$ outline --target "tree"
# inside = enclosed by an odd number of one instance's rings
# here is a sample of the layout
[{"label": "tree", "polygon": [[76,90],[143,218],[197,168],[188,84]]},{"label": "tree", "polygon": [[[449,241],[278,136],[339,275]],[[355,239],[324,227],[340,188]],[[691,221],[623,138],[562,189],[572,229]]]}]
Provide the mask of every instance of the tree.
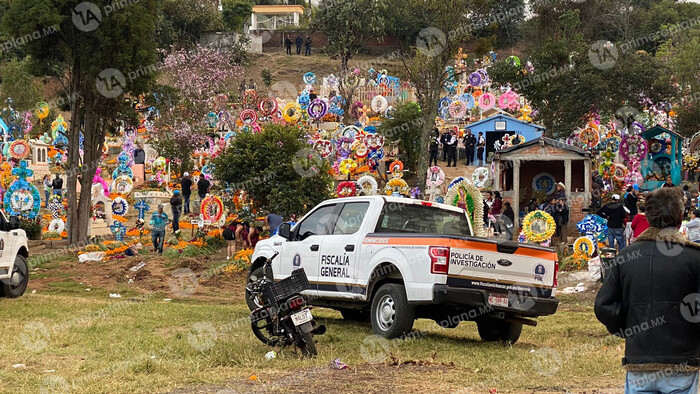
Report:
[{"label": "tree", "polygon": [[[68,241],[73,245],[88,242],[88,221],[91,217],[91,186],[95,171],[99,165],[106,130],[115,126],[116,122],[131,112],[125,107],[124,94],[144,92],[153,74],[145,71],[156,62],[155,39],[155,28],[159,9],[157,0],[143,0],[115,9],[112,0],[94,0],[88,3],[77,0],[25,0],[13,2],[3,16],[2,27],[8,35],[18,37],[57,30],[48,36],[27,42],[20,50],[32,55],[38,64],[38,70],[54,75],[60,79],[67,94],[77,99],[72,103],[69,127],[67,134],[69,144],[67,165],[68,213]],[[80,131],[84,134],[84,151],[82,159],[78,151]],[[76,185],[80,178],[81,191],[79,200]]]},{"label": "tree", "polygon": [[[472,6],[471,0],[460,0],[447,2],[438,0],[388,0],[387,10],[401,10],[398,15],[388,20],[388,31],[401,40],[405,55],[401,59],[404,66],[404,73],[415,89],[422,115],[420,141],[420,152],[418,174],[423,174],[427,171],[429,155],[428,149],[430,134],[434,127],[439,102],[444,92],[443,87],[447,81],[457,77],[448,67],[454,63],[454,56],[470,34],[470,27],[464,23],[470,13],[480,11]],[[425,177],[418,176],[420,190],[425,190]]]},{"label": "tree", "polygon": [[167,0],[162,0],[162,12],[158,19],[156,39],[160,48],[168,48],[173,45],[180,46],[192,46],[200,41],[203,32],[218,31],[224,26],[222,18],[222,14],[218,9],[218,1]]},{"label": "tree", "polygon": [[247,0],[223,0],[222,5],[223,11],[222,16],[224,25],[229,31],[242,32],[245,24],[252,12],[252,3]]},{"label": "tree", "polygon": [[473,6],[477,10],[484,10],[482,11],[474,12],[469,19],[473,22],[473,35],[478,38],[492,38],[486,42],[493,43],[488,49],[501,48],[506,48],[515,45],[521,37],[521,26],[525,18],[526,5],[524,0],[480,0]]},{"label": "tree", "polygon": [[423,127],[423,120],[421,110],[419,105],[413,102],[409,102],[398,106],[390,119],[384,119],[381,125],[378,129],[378,133],[382,134],[390,141],[397,141],[399,144],[399,151],[405,154],[404,164],[407,169],[415,173],[418,167],[420,155],[423,148],[420,144]]},{"label": "tree", "polygon": [[306,134],[297,127],[269,124],[259,133],[239,133],[226,151],[215,160],[215,175],[217,179],[227,183],[234,190],[245,190],[257,209],[273,212],[286,216],[293,214],[302,214],[317,204],[331,197],[332,178],[330,176],[327,162],[319,159],[308,163],[307,159],[313,152],[306,143]]},{"label": "tree", "polygon": [[3,99],[12,98],[14,108],[20,111],[27,111],[35,107],[38,101],[42,101],[40,89],[30,70],[30,58],[20,59],[13,59],[0,65],[0,77],[2,82],[0,85],[0,94]]},{"label": "tree", "polygon": [[349,61],[363,49],[367,41],[372,38],[381,39],[384,31],[384,21],[381,10],[381,2],[374,0],[355,0],[351,1],[322,1],[312,21],[312,29],[323,32],[327,37],[328,42],[325,49],[330,58],[340,60],[340,75],[338,89],[341,96],[345,99],[343,107],[344,113],[348,114],[357,85],[353,83],[348,83],[350,79],[354,78],[349,67]]}]

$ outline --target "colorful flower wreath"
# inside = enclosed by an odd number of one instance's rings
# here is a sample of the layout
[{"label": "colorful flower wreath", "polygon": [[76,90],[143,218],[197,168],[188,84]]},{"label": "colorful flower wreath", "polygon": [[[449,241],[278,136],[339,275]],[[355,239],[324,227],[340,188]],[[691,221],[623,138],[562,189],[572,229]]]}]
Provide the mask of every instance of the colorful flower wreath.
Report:
[{"label": "colorful flower wreath", "polygon": [[120,196],[115,198],[112,203],[112,213],[115,215],[124,216],[128,213],[129,207],[128,203],[124,198]]},{"label": "colorful flower wreath", "polygon": [[583,130],[579,133],[579,140],[581,144],[589,149],[595,148],[600,142],[600,136],[598,132],[594,129],[589,127]]},{"label": "colorful flower wreath", "polygon": [[384,190],[385,194],[389,196],[396,192],[407,197],[410,193],[410,188],[406,182],[406,181],[401,178],[392,178],[385,186]]},{"label": "colorful flower wreath", "polygon": [[583,234],[599,241],[604,241],[607,237],[607,221],[601,217],[597,215],[587,215],[584,219],[577,223],[577,228],[579,232]]},{"label": "colorful flower wreath", "polygon": [[359,188],[363,190],[365,195],[373,195],[377,194],[378,190],[378,185],[376,179],[370,175],[365,175],[360,177],[356,182]]},{"label": "colorful flower wreath", "polygon": [[[549,214],[541,210],[537,210],[526,215],[522,224],[523,232],[527,240],[531,242],[538,243],[544,242],[550,239],[554,234],[556,230],[556,224],[553,217]],[[538,221],[544,222],[545,226],[545,229],[537,232],[533,229],[533,225]]]},{"label": "colorful flower wreath", "polygon": [[344,175],[347,175],[351,173],[356,170],[357,166],[357,164],[354,159],[348,158],[340,162],[339,167],[339,172]]},{"label": "colorful flower wreath", "polygon": [[283,119],[288,123],[296,123],[300,119],[302,114],[301,111],[301,107],[298,103],[294,102],[289,102],[291,103],[286,104],[282,111]]},{"label": "colorful flower wreath", "polygon": [[489,178],[489,169],[485,167],[479,167],[473,172],[472,177],[473,184],[478,188],[483,188],[488,180]]},{"label": "colorful flower wreath", "polygon": [[337,185],[336,192],[338,197],[351,197],[357,195],[357,190],[356,183],[352,181],[344,181]]},{"label": "colorful flower wreath", "polygon": [[12,158],[16,160],[23,160],[27,158],[31,153],[31,149],[28,142],[22,139],[19,139],[14,141],[10,144],[9,153]]},{"label": "colorful flower wreath", "polygon": [[427,188],[437,187],[443,184],[445,179],[445,173],[441,168],[437,166],[433,166],[427,170],[426,185]]},{"label": "colorful flower wreath", "polygon": [[377,113],[383,113],[387,110],[388,106],[388,102],[386,98],[380,95],[376,95],[372,100],[370,106],[372,110],[373,111]]},{"label": "colorful flower wreath", "polygon": [[111,193],[116,193],[120,194],[127,195],[131,194],[133,187],[133,181],[131,177],[127,175],[120,175],[112,181],[109,189]]},{"label": "colorful flower wreath", "polygon": [[312,119],[317,120],[321,119],[328,111],[328,104],[324,101],[318,98],[312,101],[307,108],[307,112]]},{"label": "colorful flower wreath", "polygon": [[201,204],[200,211],[204,220],[208,220],[212,223],[218,223],[222,219],[224,214],[224,210],[223,201],[217,196],[211,195],[209,194],[203,199]]},{"label": "colorful flower wreath", "polygon": [[650,153],[654,156],[661,154],[666,152],[666,148],[667,144],[665,140],[659,139],[652,139],[649,144],[649,153]]},{"label": "colorful flower wreath", "polygon": [[624,165],[620,163],[614,163],[613,168],[613,179],[618,182],[624,182],[627,177],[629,173],[629,172],[628,168]]},{"label": "colorful flower wreath", "polygon": [[695,171],[698,167],[698,165],[700,157],[696,154],[687,154],[683,156],[683,165],[685,170],[691,171]]},{"label": "colorful flower wreath", "polygon": [[483,217],[483,198],[481,193],[477,187],[461,176],[452,181],[444,198],[444,203],[456,206],[460,206],[460,189],[465,192],[464,200],[465,208],[470,217],[475,235],[481,237],[485,236]]},{"label": "colorful flower wreath", "polygon": [[33,175],[33,170],[29,169],[25,160],[19,162],[19,167],[12,170],[12,175],[17,176],[18,179],[9,186],[4,196],[4,207],[9,215],[22,215],[30,219],[34,219],[39,214],[41,203],[41,198],[38,189],[26,180]]},{"label": "colorful flower wreath", "polygon": [[595,244],[592,239],[586,236],[583,236],[576,239],[573,246],[574,250],[574,254],[575,258],[590,258],[594,253],[596,248]]},{"label": "colorful flower wreath", "polygon": [[402,171],[404,170],[404,166],[403,162],[399,160],[394,160],[389,167],[389,171],[391,172],[394,177],[402,177],[403,175]]},{"label": "colorful flower wreath", "polygon": [[454,119],[461,119],[465,118],[467,111],[467,106],[464,102],[459,100],[455,100],[450,104],[449,108],[449,112],[450,116]]},{"label": "colorful flower wreath", "polygon": [[639,162],[646,157],[648,150],[648,146],[646,140],[642,137],[638,135],[633,135],[624,137],[620,143],[619,152],[621,156],[626,162],[634,160]]}]

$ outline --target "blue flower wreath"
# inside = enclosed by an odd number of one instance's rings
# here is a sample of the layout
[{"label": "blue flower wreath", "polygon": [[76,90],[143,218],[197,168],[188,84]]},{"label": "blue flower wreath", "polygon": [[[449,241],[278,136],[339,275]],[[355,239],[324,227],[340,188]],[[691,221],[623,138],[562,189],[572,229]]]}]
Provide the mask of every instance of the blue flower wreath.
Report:
[{"label": "blue flower wreath", "polygon": [[[27,164],[24,160],[20,162],[19,167],[12,170],[12,175],[18,176],[18,178],[8,189],[4,198],[4,206],[8,214],[15,216],[24,216],[30,219],[34,219],[39,214],[41,203],[41,198],[38,189],[26,180],[27,177],[31,177],[33,174],[33,170],[27,168]],[[19,192],[27,192],[31,195],[32,201],[32,208],[27,211],[16,211],[13,206],[12,201],[16,199],[20,202],[23,203],[29,202],[29,196],[20,197],[20,195],[14,196]]]}]

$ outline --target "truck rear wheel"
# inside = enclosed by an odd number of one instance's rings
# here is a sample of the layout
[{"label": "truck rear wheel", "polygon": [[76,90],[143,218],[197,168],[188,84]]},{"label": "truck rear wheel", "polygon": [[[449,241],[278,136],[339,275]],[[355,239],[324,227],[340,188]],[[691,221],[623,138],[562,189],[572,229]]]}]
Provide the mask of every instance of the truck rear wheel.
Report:
[{"label": "truck rear wheel", "polygon": [[373,296],[371,308],[371,320],[373,332],[378,335],[390,339],[399,337],[411,331],[415,320],[415,313],[414,309],[408,302],[404,286],[399,284],[388,283],[381,286]]},{"label": "truck rear wheel", "polygon": [[28,283],[29,277],[28,268],[25,257],[21,255],[17,255],[15,259],[14,267],[10,278],[2,281],[2,291],[4,296],[10,298],[16,298],[21,296],[25,293]]},{"label": "truck rear wheel", "polygon": [[477,326],[479,334],[482,340],[491,342],[496,341],[503,341],[511,344],[517,342],[522,332],[522,323],[514,323],[499,319],[491,318],[487,318],[477,321]]}]

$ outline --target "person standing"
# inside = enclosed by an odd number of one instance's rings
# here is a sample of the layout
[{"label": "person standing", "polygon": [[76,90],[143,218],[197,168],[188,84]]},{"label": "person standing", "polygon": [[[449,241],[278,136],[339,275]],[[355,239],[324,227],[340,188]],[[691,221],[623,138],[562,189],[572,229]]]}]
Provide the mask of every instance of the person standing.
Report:
[{"label": "person standing", "polygon": [[284,45],[286,49],[286,54],[288,55],[292,55],[291,49],[292,45],[292,41],[289,35],[290,34],[287,34],[284,41]]},{"label": "person standing", "polygon": [[296,54],[299,55],[301,54],[301,49],[303,41],[302,37],[299,35],[298,35],[295,40],[296,50]]},{"label": "person standing", "polygon": [[59,173],[57,173],[53,181],[52,182],[53,195],[58,195],[56,196],[62,197],[63,185],[63,179],[61,178]]},{"label": "person standing", "polygon": [[596,317],[606,328],[608,332],[625,340],[625,353],[621,363],[626,368],[625,393],[657,393],[694,394],[698,392],[698,368],[700,364],[700,315],[696,306],[700,300],[700,245],[687,241],[678,231],[682,223],[684,206],[679,189],[663,188],[649,193],[645,202],[647,218],[650,226],[620,257],[622,263],[610,265],[605,281],[596,298],[594,310]]},{"label": "person standing", "polygon": [[629,212],[630,220],[633,221],[635,216],[638,212],[637,203],[638,203],[638,199],[636,191],[633,186],[629,186],[626,190],[625,201],[625,206]]},{"label": "person standing", "polygon": [[184,207],[184,214],[190,214],[190,203],[191,191],[193,183],[190,177],[188,172],[185,172],[180,182],[181,187],[182,191]]},{"label": "person standing", "polygon": [[689,215],[692,210],[692,204],[693,196],[691,192],[689,191],[689,187],[688,185],[684,185],[682,189],[683,198],[685,210],[685,216]]},{"label": "person standing", "polygon": [[227,241],[227,260],[228,260],[234,257],[236,248],[235,233],[237,225],[237,222],[234,221],[223,227],[222,235],[223,239]]},{"label": "person standing", "polygon": [[476,137],[472,134],[471,129],[467,129],[466,134],[464,138],[465,151],[466,155],[466,166],[472,166],[474,159],[474,153],[477,142]]},{"label": "person standing", "polygon": [[696,209],[690,212],[690,216],[691,220],[687,223],[686,227],[688,228],[688,239],[693,242],[700,243],[700,210]]},{"label": "person standing", "polygon": [[670,175],[666,177],[666,181],[662,186],[662,187],[667,188],[672,188],[677,186],[672,182],[672,178]]},{"label": "person standing", "polygon": [[305,49],[305,56],[311,56],[311,51],[312,39],[307,35],[304,43]]},{"label": "person standing", "polygon": [[179,190],[174,190],[173,195],[170,200],[171,210],[173,218],[172,221],[173,235],[179,230],[179,219],[182,211],[183,201],[182,197]]},{"label": "person standing", "polygon": [[45,198],[46,200],[45,207],[48,208],[50,195],[51,194],[52,184],[50,177],[50,174],[45,174],[42,180],[42,183],[44,191]]},{"label": "person standing", "polygon": [[502,215],[507,240],[513,240],[514,217],[515,215],[510,202],[505,202],[504,204],[505,208]]},{"label": "person standing", "polygon": [[477,165],[482,166],[480,165],[485,165],[485,160],[484,155],[486,144],[485,139],[482,132],[478,132],[477,153]]},{"label": "person standing", "polygon": [[456,167],[456,163],[457,161],[456,157],[457,147],[457,139],[456,132],[452,131],[449,138],[448,145],[448,156],[447,167],[450,167],[450,163],[453,163],[451,167]]},{"label": "person standing", "polygon": [[603,179],[597,170],[592,171],[591,196],[592,196],[591,205],[592,208],[599,208],[601,205],[601,197],[604,184]]},{"label": "person standing", "polygon": [[637,239],[645,230],[649,228],[649,224],[645,212],[645,207],[646,206],[642,205],[638,207],[638,212],[632,221],[631,226],[633,232],[632,239],[630,243]]},{"label": "person standing", "polygon": [[203,200],[209,192],[211,185],[210,181],[207,179],[207,175],[202,174],[197,184],[198,193],[199,199],[199,210],[201,210],[202,202]]},{"label": "person standing", "polygon": [[493,201],[491,205],[491,213],[496,220],[495,225],[495,233],[501,234],[503,230],[501,226],[501,214],[503,204],[503,200],[501,196],[499,191],[494,191],[493,193],[494,197]]},{"label": "person standing", "polygon": [[169,219],[166,213],[164,213],[162,204],[158,204],[157,211],[153,213],[150,222],[151,227],[152,225],[152,241],[154,248],[154,252],[161,254],[163,253],[163,249],[165,234],[165,228],[169,222]]},{"label": "person standing", "polygon": [[450,139],[450,133],[446,131],[443,131],[440,138],[440,142],[443,148],[443,161],[447,161],[448,149],[449,151],[448,143]]},{"label": "person standing", "polygon": [[283,218],[282,216],[277,214],[273,212],[269,213],[266,219],[270,230],[270,236],[276,235],[279,227],[282,224]]},{"label": "person standing", "polygon": [[438,151],[440,143],[439,136],[439,132],[437,128],[435,128],[429,142],[429,150],[430,154],[429,161],[429,166],[438,166]]},{"label": "person standing", "polygon": [[615,248],[615,240],[618,243],[619,251],[622,251],[626,246],[626,241],[624,235],[624,221],[627,214],[629,213],[627,209],[620,201],[620,197],[617,193],[612,196],[612,201],[607,204],[597,211],[597,215],[602,217],[608,220],[608,242],[610,248]]},{"label": "person standing", "polygon": [[145,180],[145,167],[146,155],[144,150],[139,143],[135,147],[133,154],[134,162],[133,170],[134,180],[137,185],[143,183]]}]

